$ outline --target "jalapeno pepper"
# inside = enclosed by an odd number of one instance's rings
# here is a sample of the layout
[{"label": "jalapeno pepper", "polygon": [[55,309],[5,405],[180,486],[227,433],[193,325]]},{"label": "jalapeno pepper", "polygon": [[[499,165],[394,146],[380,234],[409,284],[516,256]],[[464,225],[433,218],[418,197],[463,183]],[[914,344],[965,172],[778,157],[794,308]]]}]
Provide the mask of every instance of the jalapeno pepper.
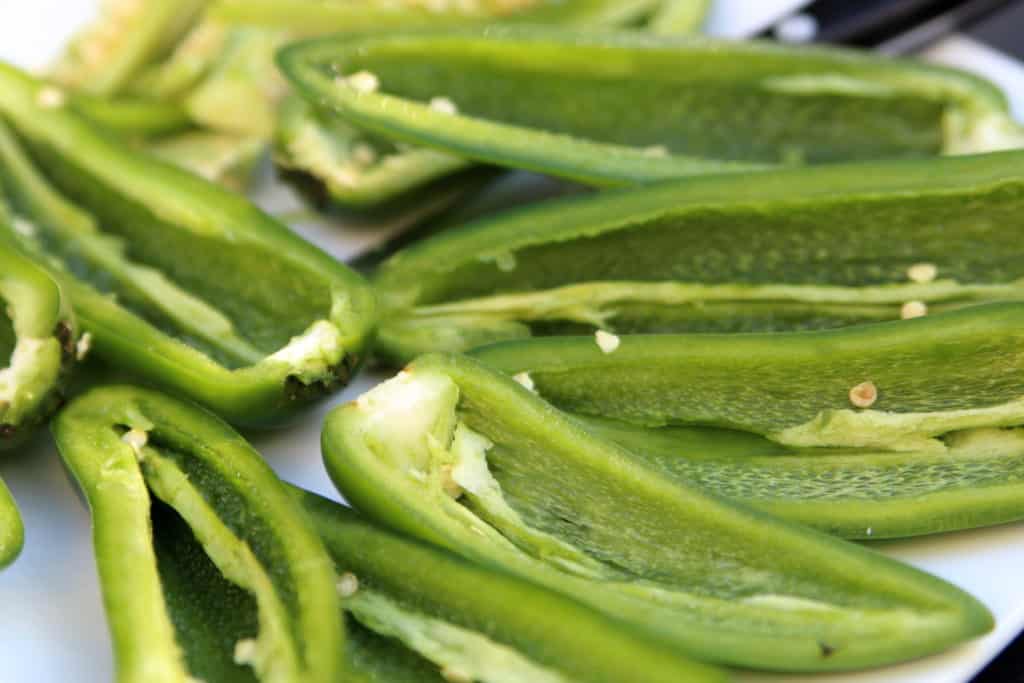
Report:
[{"label": "jalapeno pepper", "polygon": [[54,422],[53,431],[63,460],[79,484],[92,511],[94,547],[120,683],[252,680],[282,683],[316,682],[334,683],[342,673],[343,631],[331,560],[300,507],[256,452],[223,422],[201,409],[144,389],[109,386],[91,391],[72,402]]},{"label": "jalapeno pepper", "polygon": [[362,358],[374,323],[374,296],[357,275],[296,236],[243,199],[183,171],[116,144],[76,115],[46,99],[52,89],[6,66],[0,70],[0,115],[12,124],[33,155],[30,160],[10,135],[0,136],[4,170],[18,210],[38,229],[17,238],[54,272],[66,286],[98,355],[142,378],[202,402],[236,423],[271,423],[345,383]]},{"label": "jalapeno pepper", "polygon": [[609,441],[603,440],[510,378],[465,357],[439,355],[419,359],[397,377],[328,415],[323,436],[325,463],[337,487],[360,511],[402,532],[446,548],[476,562],[510,572],[570,596],[618,620],[706,660],[752,668],[805,671],[850,669],[909,659],[943,649],[988,630],[993,622],[984,607],[951,585],[862,548],[724,500],[648,466]]},{"label": "jalapeno pepper", "polygon": [[964,529],[1024,519],[1024,412],[1017,406],[1024,391],[1016,365],[1020,361],[1024,304],[990,304],[926,318],[825,332],[760,335],[696,335],[624,336],[602,349],[594,336],[508,342],[478,349],[475,354],[488,365],[517,376],[546,399],[586,421],[588,430],[617,443],[659,471],[800,522],[849,538],[880,539]]},{"label": "jalapeno pepper", "polygon": [[52,77],[63,86],[100,95],[111,95],[122,89],[153,60],[170,51],[208,4],[210,0],[105,0],[99,18],[70,43],[52,71]]},{"label": "jalapeno pepper", "polygon": [[636,33],[562,31],[556,28],[497,26],[484,30],[440,31],[313,40],[288,47],[279,56],[280,65],[301,94],[357,126],[397,141],[422,145],[483,162],[546,173],[600,186],[642,183],[700,174],[745,171],[773,164],[922,156],[1021,147],[1024,136],[1009,114],[1004,96],[989,83],[958,71],[911,62],[891,60],[843,50],[658,37]]},{"label": "jalapeno pepper", "polygon": [[826,328],[938,312],[978,302],[1021,298],[1023,271],[1017,235],[1024,205],[1023,153],[1007,152],[933,160],[841,164],[760,174],[714,177],[559,201],[478,220],[405,249],[383,265],[375,278],[383,312],[380,352],[391,359],[404,360],[430,350],[463,350],[492,340],[603,330],[619,333],[708,331],[737,332]]},{"label": "jalapeno pepper", "polygon": [[369,523],[343,507],[312,494],[295,491],[335,561],[339,588],[348,617],[349,656],[355,670],[370,673],[370,680],[390,681],[403,680],[394,670],[423,670],[425,674],[412,680],[521,681],[525,683],[615,683],[626,680],[677,682],[724,680],[725,674],[710,667],[695,663],[566,598],[523,581],[467,563],[453,554],[397,536]]}]

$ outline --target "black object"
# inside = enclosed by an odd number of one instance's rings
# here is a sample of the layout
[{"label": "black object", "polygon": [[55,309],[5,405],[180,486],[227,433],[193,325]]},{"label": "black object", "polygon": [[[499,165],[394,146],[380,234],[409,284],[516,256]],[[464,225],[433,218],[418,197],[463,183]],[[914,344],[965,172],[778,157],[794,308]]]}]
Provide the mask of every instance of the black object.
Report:
[{"label": "black object", "polygon": [[922,49],[931,43],[952,33],[965,32],[973,36],[977,32],[983,34],[982,40],[1019,57],[1024,57],[1024,4],[1018,0],[862,0],[856,3],[845,0],[818,0],[795,14],[785,18],[762,33],[762,37],[831,43],[870,48],[889,54],[908,54]]}]

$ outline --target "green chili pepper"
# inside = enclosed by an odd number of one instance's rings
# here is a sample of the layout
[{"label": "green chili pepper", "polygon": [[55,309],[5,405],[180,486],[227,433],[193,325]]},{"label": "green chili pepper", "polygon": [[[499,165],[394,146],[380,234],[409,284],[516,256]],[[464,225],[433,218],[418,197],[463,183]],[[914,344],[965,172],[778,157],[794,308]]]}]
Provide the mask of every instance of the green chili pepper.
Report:
[{"label": "green chili pepper", "polygon": [[720,499],[649,467],[610,442],[602,440],[511,379],[463,356],[433,356],[418,360],[402,374],[328,416],[323,437],[325,463],[335,484],[358,509],[402,532],[446,548],[476,562],[519,575],[568,596],[702,659],[752,668],[805,671],[851,669],[908,659],[944,649],[988,630],[993,622],[984,607],[955,587],[868,550]]},{"label": "green chili pepper", "polygon": [[[402,194],[467,167],[472,162],[462,157],[425,148],[397,145],[382,137],[364,132],[331,112],[322,110],[295,95],[281,113],[278,132],[277,157],[279,164],[304,181],[311,179],[323,185],[326,195],[343,206],[368,207],[392,201]],[[517,18],[532,22],[595,26],[624,26],[646,19],[659,3],[646,0],[602,0],[597,2],[555,3],[540,3],[531,11],[504,17],[506,21]],[[677,1],[664,3],[664,8],[652,21],[659,32],[680,32],[692,30],[694,16],[703,2]],[[310,7],[310,11],[358,13],[354,6],[320,3]],[[324,25],[331,25],[330,18],[324,18]],[[276,8],[289,7],[276,2]],[[351,22],[344,27],[352,30]],[[250,3],[247,11],[254,11]]]},{"label": "green chili pepper", "polygon": [[[275,421],[347,381],[361,359],[373,325],[374,296],[357,275],[297,237],[244,200],[181,170],[115,144],[70,111],[45,106],[46,87],[8,67],[0,67],[0,115],[9,118],[48,176],[41,176],[9,135],[0,135],[1,167],[19,208],[37,229],[35,235],[17,235],[22,244],[56,272],[66,287],[98,354],[119,368],[206,404],[235,423],[256,424]],[[47,184],[50,179],[71,199],[66,199]]]},{"label": "green chili pepper", "polygon": [[[125,386],[95,389],[73,401],[55,420],[53,430],[62,458],[81,487],[92,513],[94,547],[117,664],[119,683],[254,680],[244,668],[251,667],[256,680],[278,683],[334,682],[340,679],[343,633],[330,558],[301,509],[257,453],[228,426],[206,411],[150,391]],[[210,573],[220,578],[228,591],[193,591]],[[183,533],[195,548],[173,540]]]},{"label": "green chili pepper", "polygon": [[[343,507],[312,494],[295,491],[335,561],[344,608],[349,615],[350,655],[358,669],[369,669],[371,680],[394,681],[387,671],[397,663],[411,658],[427,660],[423,668],[432,669],[429,680],[439,681],[438,667],[448,681],[495,681],[522,683],[616,682],[632,680],[675,682],[721,680],[725,677],[714,669],[691,661],[654,642],[648,641],[585,607],[529,583],[467,563],[448,553],[399,537],[371,525]],[[407,650],[410,654],[399,658],[398,650]],[[377,657],[369,656],[374,649],[380,651]]]},{"label": "green chili pepper", "polygon": [[1008,113],[1005,98],[989,83],[959,71],[833,49],[668,38],[634,33],[579,33],[550,28],[506,26],[475,30],[322,39],[291,45],[278,58],[286,75],[304,96],[357,126],[402,142],[419,144],[480,161],[546,173],[597,185],[620,185],[702,174],[750,170],[782,162],[821,162],[981,151],[1020,146],[1024,135]]},{"label": "green chili pepper", "polygon": [[78,339],[75,322],[69,305],[59,286],[46,272],[20,253],[6,236],[11,233],[5,208],[0,202],[0,223],[5,225],[0,231],[0,356],[9,365],[0,368],[0,450],[9,449],[21,444],[34,430],[48,419],[63,399],[63,389],[76,356]]},{"label": "green chili pepper", "polygon": [[567,337],[525,341],[484,351],[487,362],[510,372],[527,372],[541,395],[566,410],[650,426],[697,425],[720,427],[760,434],[777,443],[796,448],[855,448],[942,454],[949,451],[948,439],[969,437],[972,431],[1024,426],[1024,382],[1018,373],[1024,361],[1024,304],[1000,302],[918,319],[816,332],[732,335],[645,335],[614,337],[612,346],[594,338]]},{"label": "green chili pepper", "polygon": [[98,95],[112,95],[122,90],[126,84],[153,60],[170,51],[208,4],[210,0],[106,0],[102,4],[101,16],[70,43],[52,71],[53,79],[64,86]]},{"label": "green chili pepper", "polygon": [[[63,398],[63,390],[76,357],[78,339],[74,318],[59,286],[46,272],[21,255],[6,237],[8,218],[6,208],[0,203],[0,250],[0,359],[4,359],[0,367],[0,451],[12,449],[22,444],[56,409]],[[4,483],[0,479],[0,568],[7,566],[17,557],[23,545],[24,529],[16,504]]]},{"label": "green chili pepper", "polygon": [[380,347],[385,357],[402,360],[430,350],[462,350],[488,341],[602,329],[623,333],[701,331],[760,331],[833,327],[945,310],[977,302],[1021,298],[1024,273],[1017,234],[1024,208],[1024,152],[1006,152],[926,161],[874,162],[782,170],[771,173],[716,177],[560,201],[484,219],[414,245],[385,263],[375,279],[384,312]]}]

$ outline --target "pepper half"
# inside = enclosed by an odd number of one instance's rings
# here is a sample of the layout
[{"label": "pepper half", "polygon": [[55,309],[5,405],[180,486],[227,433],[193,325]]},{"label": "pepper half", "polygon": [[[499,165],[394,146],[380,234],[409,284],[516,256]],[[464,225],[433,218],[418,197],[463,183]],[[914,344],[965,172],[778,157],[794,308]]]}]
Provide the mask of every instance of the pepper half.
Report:
[{"label": "pepper half", "polygon": [[323,436],[324,461],[335,484],[357,509],[392,528],[447,549],[483,565],[510,572],[567,595],[619,621],[703,660],[758,669],[808,671],[852,669],[906,660],[941,650],[990,630],[993,621],[983,605],[950,584],[860,547],[727,501],[652,469],[612,443],[595,437],[582,426],[506,376],[465,357],[437,355],[420,359],[398,376],[328,415]]},{"label": "pepper half", "polygon": [[510,576],[467,563],[459,557],[382,530],[339,505],[314,495],[294,490],[334,559],[347,620],[350,667],[374,681],[501,681],[529,683],[616,683],[628,680],[669,683],[725,680],[725,673],[687,659],[562,596]]},{"label": "pepper half", "polygon": [[143,379],[203,403],[235,423],[270,424],[346,383],[363,357],[374,324],[373,293],[358,275],[302,240],[242,198],[183,171],[113,142],[55,99],[54,90],[9,67],[0,67],[0,116],[10,121],[31,154],[30,159],[11,134],[0,134],[1,166],[16,209],[33,229],[14,236],[62,281],[99,356]]},{"label": "pepper half", "polygon": [[[402,195],[470,166],[472,162],[460,156],[431,149],[396,144],[385,137],[368,133],[352,125],[328,109],[322,109],[295,94],[281,111],[277,137],[276,160],[287,172],[287,177],[299,180],[300,187],[319,186],[316,195],[325,195],[341,206],[362,208],[391,202]],[[707,9],[707,2],[690,0],[655,3],[644,0],[605,0],[596,2],[538,3],[532,10],[500,16],[501,20],[564,25],[608,27],[635,26],[661,33],[687,33],[696,30]],[[353,15],[343,28],[350,32],[381,11],[362,9],[362,16],[351,6],[340,3],[333,5],[320,3],[309,8],[309,12],[346,12]],[[330,26],[338,18],[325,16],[320,26]],[[361,87],[373,88],[375,81],[367,77]],[[261,13],[249,4],[246,12]]]},{"label": "pepper half", "polygon": [[1024,269],[1018,236],[1024,214],[1024,152],[1006,152],[943,159],[842,164],[745,175],[696,178],[683,182],[558,201],[479,220],[411,246],[385,262],[374,279],[383,310],[380,351],[387,359],[403,361],[430,350],[460,351],[492,341],[605,329],[616,333],[739,332],[826,328],[938,312],[980,302],[1022,298]]},{"label": "pepper half", "polygon": [[10,237],[16,229],[9,223],[5,208],[0,201],[0,357],[6,362],[4,367],[0,366],[0,451],[17,447],[51,416],[63,400],[63,390],[76,360],[78,339],[76,323],[67,300],[58,284],[45,271],[19,252]]},{"label": "pepper half", "polygon": [[[578,32],[546,27],[491,26],[486,29],[319,39],[289,46],[278,55],[281,68],[303,96],[359,127],[400,142],[418,144],[479,161],[555,175],[599,186],[643,183],[702,174],[746,171],[781,163],[815,163],[988,151],[1022,146],[1024,134],[1009,114],[1006,98],[991,84],[960,71],[841,50],[654,36],[635,32]],[[377,88],[364,87],[371,77]]]},{"label": "pepper half", "polygon": [[547,400],[585,421],[588,431],[617,443],[658,471],[799,522],[848,538],[885,539],[983,526],[1024,519],[1024,384],[1019,377],[1024,356],[1024,304],[988,304],[919,319],[822,332],[761,335],[694,335],[622,336],[613,351],[602,350],[594,337],[566,337],[497,344],[474,352],[487,365],[518,377]]},{"label": "pepper half", "polygon": [[191,681],[260,681],[268,683],[336,683],[343,670],[344,634],[330,557],[298,504],[256,452],[226,424],[201,409],[151,391],[129,387],[107,387],[93,390],[73,401],[54,421],[53,430],[62,458],[80,486],[92,512],[94,550],[116,657],[118,683],[185,683]]}]

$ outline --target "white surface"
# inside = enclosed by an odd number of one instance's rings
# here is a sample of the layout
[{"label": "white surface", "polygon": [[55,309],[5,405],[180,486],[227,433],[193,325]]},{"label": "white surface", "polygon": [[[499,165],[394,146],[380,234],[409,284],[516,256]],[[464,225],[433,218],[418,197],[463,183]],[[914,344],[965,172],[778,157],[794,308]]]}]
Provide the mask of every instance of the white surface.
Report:
[{"label": "white surface", "polygon": [[[0,462],[0,472],[20,504],[26,522],[26,548],[18,562],[0,575],[0,683],[99,683],[113,679],[112,661],[91,549],[88,514],[62,468],[47,435],[42,434],[35,445]],[[835,683],[960,683],[968,680],[1024,626],[1024,583],[1018,580],[1019,567],[1024,566],[1024,523],[921,540],[877,545],[886,553],[952,581],[978,596],[994,613],[999,623],[994,634],[945,654],[903,666],[845,676],[795,677],[741,674],[741,681],[809,681]],[[91,14],[93,0],[35,0],[29,3],[0,1],[0,58],[29,66],[42,66],[72,30]],[[248,435],[284,479],[336,498],[319,458],[319,427],[329,405],[323,405],[289,429],[280,432]],[[1024,67],[965,39],[952,39],[929,52],[935,59],[980,70],[1009,90],[1019,116],[1024,110]],[[765,27],[773,18],[805,3],[791,0],[720,0],[710,23],[716,34],[734,36]],[[318,225],[301,231],[340,258],[349,258],[371,244],[376,237],[365,229],[355,231]],[[350,399],[371,384],[369,377],[362,379],[332,403]]]}]

